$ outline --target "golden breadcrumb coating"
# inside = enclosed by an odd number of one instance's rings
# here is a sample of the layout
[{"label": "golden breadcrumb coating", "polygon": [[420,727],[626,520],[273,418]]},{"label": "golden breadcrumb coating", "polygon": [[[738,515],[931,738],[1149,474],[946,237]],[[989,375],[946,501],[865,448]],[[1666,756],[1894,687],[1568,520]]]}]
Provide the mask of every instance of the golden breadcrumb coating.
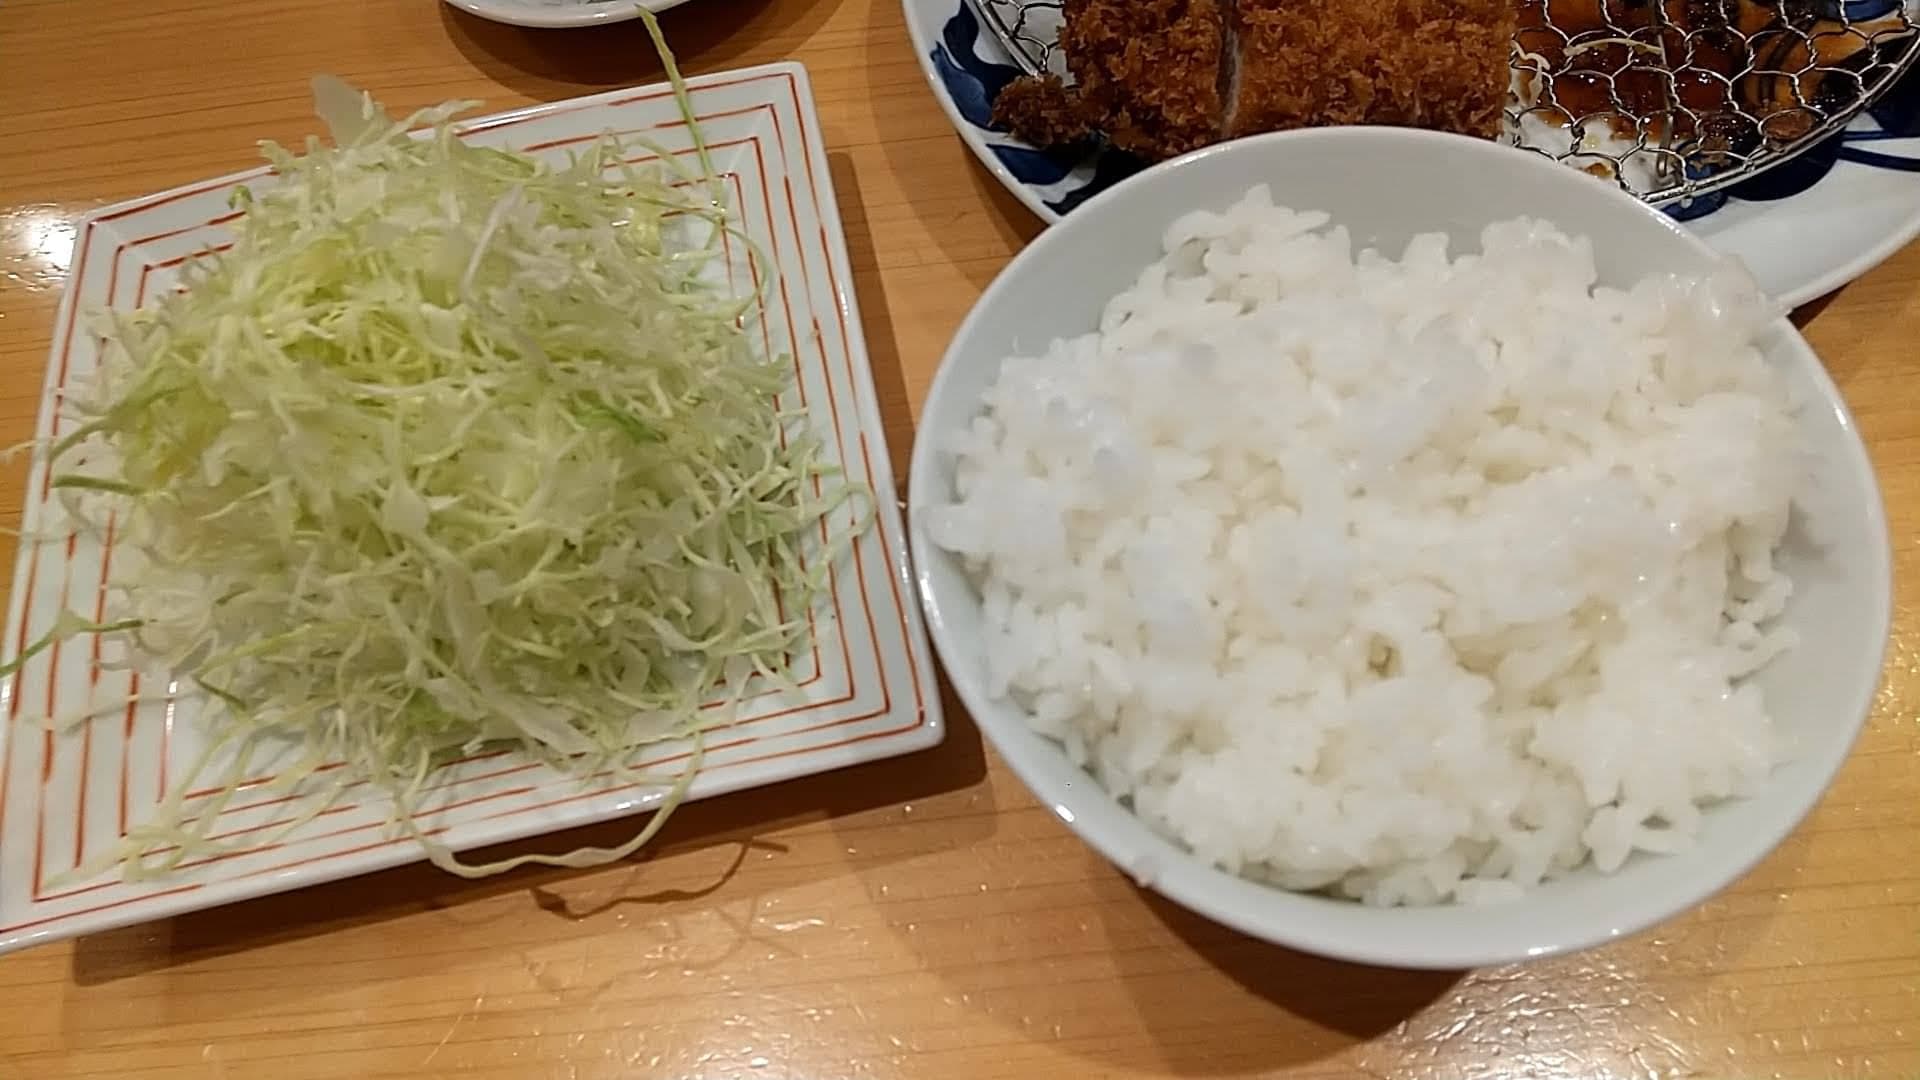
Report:
[{"label": "golden breadcrumb coating", "polygon": [[1036,146],[1066,145],[1100,132],[1113,146],[1151,160],[1169,157],[1227,138],[1290,128],[1339,124],[1376,124],[1420,127],[1486,137],[1498,136],[1508,89],[1508,56],[1518,17],[1513,0],[1388,0],[1311,3],[1300,0],[1065,0],[1060,41],[1074,83],[1070,88],[1054,78],[1017,80],[1001,92],[994,119]]}]

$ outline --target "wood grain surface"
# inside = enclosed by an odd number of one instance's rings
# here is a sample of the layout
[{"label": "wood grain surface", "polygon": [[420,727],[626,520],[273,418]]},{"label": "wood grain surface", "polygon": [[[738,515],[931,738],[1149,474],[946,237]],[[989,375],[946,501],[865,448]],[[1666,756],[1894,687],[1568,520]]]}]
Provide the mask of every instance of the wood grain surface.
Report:
[{"label": "wood grain surface", "polygon": [[[0,957],[0,1078],[370,1077],[993,1078],[1128,1076],[1689,1077],[1912,1077],[1920,1075],[1920,637],[1920,352],[1920,246],[1802,314],[1807,332],[1855,408],[1879,468],[1896,545],[1897,635],[1870,729],[1816,814],[1760,868],[1697,911],[1611,948],[1523,967],[1441,975],[1374,970],[1319,960],[1238,937],[1137,889],[1035,804],[950,700],[951,738],[935,752],[687,807],[644,859],[594,872],[526,872],[471,885],[422,867],[395,871]],[[429,0],[12,0],[0,6],[0,444],[29,435],[74,219],[92,206],[252,164],[256,139],[296,140],[312,132],[306,80],[324,70],[366,86],[397,110],[468,96],[499,108],[657,80],[658,66],[637,24],[570,32],[525,31],[475,20]],[[983,286],[1039,225],[974,164],[922,83],[895,0],[695,0],[665,20],[690,73],[795,57],[814,77],[896,464],[902,477],[914,416],[946,339]],[[23,468],[0,472],[0,520],[18,520]],[[603,843],[626,825],[575,836]]]}]

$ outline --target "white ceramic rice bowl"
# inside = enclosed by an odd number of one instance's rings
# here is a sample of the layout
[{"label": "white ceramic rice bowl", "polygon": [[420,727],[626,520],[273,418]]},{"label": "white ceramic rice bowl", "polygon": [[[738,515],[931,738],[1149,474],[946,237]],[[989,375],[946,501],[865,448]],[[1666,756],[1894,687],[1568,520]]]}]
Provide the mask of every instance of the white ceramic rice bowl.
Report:
[{"label": "white ceramic rice bowl", "polygon": [[[1030,724],[1019,707],[984,692],[979,599],[956,557],[932,544],[917,521],[909,527],[918,584],[938,653],[970,714],[1017,774],[1070,827],[1136,879],[1195,911],[1256,937],[1310,952],[1372,964],[1447,969],[1503,963],[1584,948],[1635,932],[1697,904],[1742,875],[1782,841],[1818,801],[1862,728],[1878,684],[1890,619],[1890,552],[1881,497],[1851,416],[1821,364],[1789,321],[1780,319],[1762,345],[1808,405],[1800,415],[1818,502],[1814,529],[1793,528],[1777,558],[1797,587],[1784,619],[1801,643],[1756,676],[1778,727],[1798,748],[1758,795],[1708,808],[1693,850],[1673,857],[1636,854],[1612,876],[1584,868],[1501,905],[1383,908],[1284,890],[1219,871],[1147,827]],[[1610,186],[1523,152],[1466,138],[1402,129],[1328,128],[1266,135],[1215,146],[1148,170],[1098,197],[1033,242],[997,278],[964,321],[943,360],[922,414],[911,467],[908,502],[916,509],[952,500],[952,476],[941,436],[970,421],[1003,359],[1095,328],[1102,306],[1160,254],[1163,229],[1184,211],[1227,208],[1257,182],[1270,185],[1277,205],[1327,212],[1352,231],[1355,250],[1373,245],[1394,256],[1415,233],[1446,231],[1456,251],[1476,249],[1483,225],[1518,216],[1543,217],[1570,234],[1591,236],[1601,283],[1623,286],[1651,272],[1703,272],[1717,255],[1671,220]]]}]

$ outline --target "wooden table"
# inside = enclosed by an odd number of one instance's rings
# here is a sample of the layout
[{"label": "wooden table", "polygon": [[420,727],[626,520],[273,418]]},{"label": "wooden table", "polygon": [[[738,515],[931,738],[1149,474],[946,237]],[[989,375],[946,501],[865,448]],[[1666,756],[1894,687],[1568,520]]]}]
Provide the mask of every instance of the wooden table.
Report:
[{"label": "wooden table", "polygon": [[[1806,329],[1854,406],[1881,473],[1897,549],[1897,637],[1870,730],[1814,817],[1754,873],[1696,912],[1606,950],[1522,967],[1450,975],[1372,970],[1310,958],[1236,936],[1135,888],[1032,801],[950,701],[951,738],[936,752],[686,808],[644,860],[598,871],[529,873],[468,885],[426,868],[403,869],[0,958],[0,1077],[649,1077],[789,1080],[1126,1076],[1912,1077],[1920,1073],[1920,521],[1920,360],[1909,337],[1920,323],[1920,245],[1806,314]],[[73,220],[88,207],[249,165],[259,137],[293,141],[313,131],[305,83],[315,71],[347,76],[399,110],[469,96],[499,108],[657,80],[659,71],[638,24],[581,32],[529,32],[473,20],[429,0],[13,0],[0,9],[0,444],[29,435]],[[947,337],[986,282],[1039,225],[972,162],[922,83],[894,0],[699,0],[666,19],[689,72],[797,57],[812,69],[900,476],[919,402]],[[23,470],[16,462],[0,478],[0,518],[18,519]]]}]

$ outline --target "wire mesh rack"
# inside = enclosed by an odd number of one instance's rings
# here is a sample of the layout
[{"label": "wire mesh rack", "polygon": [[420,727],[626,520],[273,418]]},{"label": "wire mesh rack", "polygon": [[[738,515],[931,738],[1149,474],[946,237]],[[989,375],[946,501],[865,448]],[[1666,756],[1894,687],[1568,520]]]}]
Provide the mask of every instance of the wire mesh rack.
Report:
[{"label": "wire mesh rack", "polygon": [[[1509,96],[1504,125],[1507,141],[1606,178],[1656,205],[1679,202],[1750,178],[1789,159],[1843,128],[1920,57],[1920,0],[1519,0],[1519,20],[1511,51]],[[967,0],[1017,64],[1030,74],[1052,73],[1071,83],[1072,73],[1057,40],[1064,15],[1062,0]]]}]

